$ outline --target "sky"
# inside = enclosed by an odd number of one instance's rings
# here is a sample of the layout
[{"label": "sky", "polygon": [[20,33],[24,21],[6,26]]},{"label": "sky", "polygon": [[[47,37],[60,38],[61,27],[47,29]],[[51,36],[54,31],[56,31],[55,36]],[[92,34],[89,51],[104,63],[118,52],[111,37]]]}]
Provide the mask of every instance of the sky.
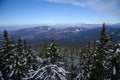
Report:
[{"label": "sky", "polygon": [[102,22],[111,23],[120,23],[120,0],[0,0],[0,25],[16,25],[33,24],[53,24],[64,23],[66,24],[71,23],[75,24],[76,23],[104,23]]}]

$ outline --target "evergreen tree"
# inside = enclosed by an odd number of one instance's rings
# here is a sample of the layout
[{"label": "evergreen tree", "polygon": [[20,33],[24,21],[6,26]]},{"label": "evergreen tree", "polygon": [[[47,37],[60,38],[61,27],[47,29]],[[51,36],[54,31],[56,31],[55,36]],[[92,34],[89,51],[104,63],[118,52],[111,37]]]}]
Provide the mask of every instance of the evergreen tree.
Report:
[{"label": "evergreen tree", "polygon": [[50,63],[55,64],[58,62],[58,64],[60,59],[61,59],[62,54],[60,54],[59,49],[56,47],[55,40],[53,39],[50,45],[50,47],[48,47],[48,53],[47,51],[46,56],[50,61]]},{"label": "evergreen tree", "polygon": [[94,67],[94,58],[96,54],[97,53],[93,52],[97,50],[93,47],[92,46],[91,42],[90,41],[86,44],[88,45],[85,45],[85,46],[81,48],[81,52],[80,63],[81,63],[80,68],[80,72],[76,78],[79,80],[89,80],[93,69]]},{"label": "evergreen tree", "polygon": [[53,39],[52,42],[50,45],[51,46],[47,48],[45,52],[47,52],[45,55],[46,58],[44,59],[43,57],[43,61],[42,65],[39,65],[39,68],[35,71],[31,70],[29,73],[29,76],[26,78],[24,78],[30,80],[28,79],[40,80],[67,80],[68,76],[69,73],[64,70],[63,68],[58,66],[59,61],[60,57],[60,53],[57,52],[59,52],[57,47],[56,46],[55,42]]},{"label": "evergreen tree", "polygon": [[105,23],[103,23],[103,26],[101,32],[101,40],[100,38],[99,48],[95,57],[94,58],[94,62],[93,66],[94,64],[93,68],[94,66],[93,70],[92,68],[91,79],[97,80],[95,79],[100,80],[105,79],[102,77],[106,74],[103,73],[105,72],[104,67],[102,63],[103,63],[103,58],[104,58],[106,53],[104,52],[104,48],[106,44],[106,36],[107,38],[106,32]]},{"label": "evergreen tree", "polygon": [[103,48],[107,41],[107,37],[105,24],[104,22],[103,25],[101,32],[101,36],[100,43],[100,48]]},{"label": "evergreen tree", "polygon": [[3,45],[0,50],[0,58],[3,64],[0,65],[2,65],[1,70],[3,74],[4,79],[10,79],[9,72],[10,74],[10,70],[9,69],[11,68],[10,64],[12,63],[13,59],[14,52],[13,54],[14,50],[14,46],[15,47],[13,38],[9,38],[8,36],[8,32],[5,30],[3,34],[3,39],[4,37],[3,44]]},{"label": "evergreen tree", "polygon": [[0,49],[0,70],[2,74],[2,77],[6,80],[20,80],[28,76],[28,74],[26,74],[30,71],[28,70],[34,70],[38,68],[39,67],[37,67],[41,59],[38,55],[36,51],[32,50],[27,44],[25,40],[24,41],[19,38],[17,43],[14,43],[14,42],[13,38],[9,38],[8,35],[7,31],[4,31],[4,35],[3,36],[4,38],[3,45]]},{"label": "evergreen tree", "polygon": [[9,45],[9,43],[8,32],[5,30],[4,31],[3,37],[4,39],[4,45],[7,49]]},{"label": "evergreen tree", "polygon": [[112,41],[112,37],[108,36],[106,33],[105,23],[103,23],[103,26],[101,32],[100,44],[99,42],[97,53],[95,57],[93,58],[95,59],[94,62],[94,67],[96,67],[92,70],[91,79],[99,79],[97,80],[106,79],[112,79],[110,78],[111,76],[111,69],[112,65],[111,62],[111,58],[113,54],[114,50],[114,47]]},{"label": "evergreen tree", "polygon": [[112,63],[111,71],[112,75],[111,73],[111,79],[114,80],[119,80],[120,78],[120,43],[119,43],[115,45],[115,51],[112,57],[112,61],[111,59]]},{"label": "evergreen tree", "polygon": [[113,58],[114,50],[114,46],[112,41],[112,37],[107,35],[106,32],[105,23],[103,23],[103,26],[101,32],[101,36],[100,41],[98,45],[98,47],[95,41],[93,47],[92,47],[89,42],[88,45],[82,49],[82,52],[80,52],[84,55],[81,55],[80,59],[81,63],[81,71],[79,75],[77,77],[78,80],[84,79],[84,80],[88,79],[86,80],[101,80],[106,79],[104,80],[110,79],[114,79],[112,78],[113,74],[113,62],[114,64],[116,60],[112,60],[115,58]]}]

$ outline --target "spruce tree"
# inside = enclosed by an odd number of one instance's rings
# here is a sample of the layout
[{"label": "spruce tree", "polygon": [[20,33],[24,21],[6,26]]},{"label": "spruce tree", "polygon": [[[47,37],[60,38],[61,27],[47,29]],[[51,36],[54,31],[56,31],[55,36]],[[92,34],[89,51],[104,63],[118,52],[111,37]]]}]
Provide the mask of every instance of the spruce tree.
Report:
[{"label": "spruce tree", "polygon": [[20,80],[27,76],[28,75],[27,72],[32,69],[33,71],[33,65],[34,67],[37,66],[37,61],[39,65],[39,58],[36,52],[30,48],[29,47],[26,42],[24,39],[24,41],[19,38],[17,43],[14,43],[14,39],[13,38],[9,38],[8,36],[8,32],[5,30],[3,35],[4,41],[3,39],[3,44],[0,49],[0,70],[2,74],[2,77],[6,80]]},{"label": "spruce tree", "polygon": [[114,80],[119,80],[120,78],[120,43],[116,43],[118,44],[115,44],[115,50],[113,54],[111,62],[112,62],[111,73],[111,79]]},{"label": "spruce tree", "polygon": [[94,68],[94,58],[96,54],[95,50],[96,52],[96,50],[92,45],[92,44],[89,40],[88,42],[85,46],[81,48],[81,52],[80,63],[81,63],[80,68],[80,72],[77,77],[78,80],[84,79],[82,80],[88,80],[92,78],[90,77],[94,74],[90,74],[94,71],[92,71]]},{"label": "spruce tree", "polygon": [[103,26],[101,32],[101,36],[98,50],[96,56],[94,58],[94,68],[92,70],[91,79],[97,80],[95,79],[100,80],[105,78],[103,76],[106,74],[104,73],[105,71],[103,63],[104,59],[106,54],[104,50],[106,43],[107,36],[106,33],[105,23],[103,23]]},{"label": "spruce tree", "polygon": [[100,42],[99,43],[97,52],[95,57],[94,58],[94,67],[96,67],[92,70],[91,79],[99,79],[97,80],[106,79],[112,79],[110,78],[111,74],[111,67],[112,69],[111,58],[112,56],[114,51],[114,47],[112,41],[112,37],[108,36],[106,32],[105,23],[103,23],[103,26],[101,31],[101,35]]},{"label": "spruce tree", "polygon": [[107,41],[106,29],[105,24],[104,22],[103,25],[101,32],[100,44],[100,48],[103,48]]},{"label": "spruce tree", "polygon": [[38,70],[32,71],[32,70],[29,72],[30,76],[28,76],[28,78],[25,78],[29,80],[29,79],[40,80],[67,80],[68,76],[66,75],[70,74],[66,71],[60,66],[58,66],[59,60],[61,56],[60,55],[58,48],[57,48],[54,40],[52,40],[52,42],[48,48],[44,50],[48,50],[44,52],[48,52],[45,54],[45,58],[43,58],[43,60],[42,65],[38,65],[40,66],[36,69]]},{"label": "spruce tree", "polygon": [[55,40],[53,39],[50,45],[50,47],[48,47],[48,53],[47,51],[46,56],[50,61],[50,63],[55,64],[58,62],[60,61],[58,60],[60,60],[62,55],[60,54],[59,50],[56,45],[55,42]]},{"label": "spruce tree", "polygon": [[10,79],[10,75],[9,77],[10,72],[11,64],[13,60],[14,52],[15,50],[14,49],[15,47],[13,38],[9,38],[8,36],[8,32],[5,30],[3,34],[3,44],[0,50],[0,58],[3,64],[2,65],[1,71],[2,71],[4,79]]},{"label": "spruce tree", "polygon": [[8,33],[5,29],[3,35],[4,41],[4,45],[7,49],[9,45],[9,42]]}]

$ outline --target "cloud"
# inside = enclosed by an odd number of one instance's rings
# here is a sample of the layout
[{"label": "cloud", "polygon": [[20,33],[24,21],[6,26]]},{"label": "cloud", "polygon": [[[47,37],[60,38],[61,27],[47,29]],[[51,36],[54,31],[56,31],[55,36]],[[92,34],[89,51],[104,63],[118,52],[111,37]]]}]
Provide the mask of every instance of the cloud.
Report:
[{"label": "cloud", "polygon": [[95,10],[100,13],[111,16],[115,16],[120,17],[120,0],[47,0],[45,1],[56,3],[60,3],[65,4],[63,3],[68,4],[70,4],[75,6],[84,7],[89,7]]},{"label": "cloud", "polygon": [[72,4],[72,5],[84,7],[85,5],[85,4],[77,0],[48,0],[46,1],[57,3],[61,3]]}]

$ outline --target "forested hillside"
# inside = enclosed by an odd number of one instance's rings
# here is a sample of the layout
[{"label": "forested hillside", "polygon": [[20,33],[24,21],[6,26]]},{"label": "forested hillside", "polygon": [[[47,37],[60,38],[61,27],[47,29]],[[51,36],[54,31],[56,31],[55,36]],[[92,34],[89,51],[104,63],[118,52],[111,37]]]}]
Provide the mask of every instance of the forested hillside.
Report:
[{"label": "forested hillside", "polygon": [[[91,42],[95,40],[99,40],[100,39],[100,35],[101,27],[98,27],[101,25],[94,25],[90,26],[94,28],[92,28],[82,27],[79,26],[78,28],[77,26],[71,27],[70,26],[68,27],[62,26],[62,28],[53,27],[49,26],[40,26],[32,28],[26,28],[18,30],[12,31],[7,31],[9,32],[9,36],[15,37],[14,38],[16,42],[19,37],[22,39],[26,39],[29,44],[34,45],[42,44],[44,42],[50,42],[51,38],[52,37],[56,37],[56,41],[58,44],[79,45],[86,44],[87,41],[91,41]],[[114,24],[115,25],[109,26],[111,25],[106,25],[106,29],[107,29],[106,33],[111,36],[112,36],[112,40],[116,43],[119,42],[120,34],[120,27],[118,27],[119,25],[118,26]],[[0,39],[4,38],[1,36],[3,35],[2,32],[4,31],[0,31]],[[95,26],[97,27],[94,27]]]},{"label": "forested hillside", "polygon": [[89,41],[88,40],[86,44],[80,46],[76,45],[73,46],[71,45],[57,44],[55,38],[52,38],[50,42],[52,42],[50,44],[44,43],[42,43],[44,44],[39,46],[33,47],[28,44],[26,40],[23,40],[20,38],[17,39],[17,43],[14,38],[15,37],[11,37],[7,36],[9,35],[7,31],[5,30],[3,34],[3,39],[0,48],[0,80],[119,80],[120,78],[120,43],[118,42],[113,42],[112,36],[113,38],[115,35],[113,36],[107,34],[107,30],[104,22],[101,30],[99,34],[100,36],[98,41],[94,40],[94,42]]}]

